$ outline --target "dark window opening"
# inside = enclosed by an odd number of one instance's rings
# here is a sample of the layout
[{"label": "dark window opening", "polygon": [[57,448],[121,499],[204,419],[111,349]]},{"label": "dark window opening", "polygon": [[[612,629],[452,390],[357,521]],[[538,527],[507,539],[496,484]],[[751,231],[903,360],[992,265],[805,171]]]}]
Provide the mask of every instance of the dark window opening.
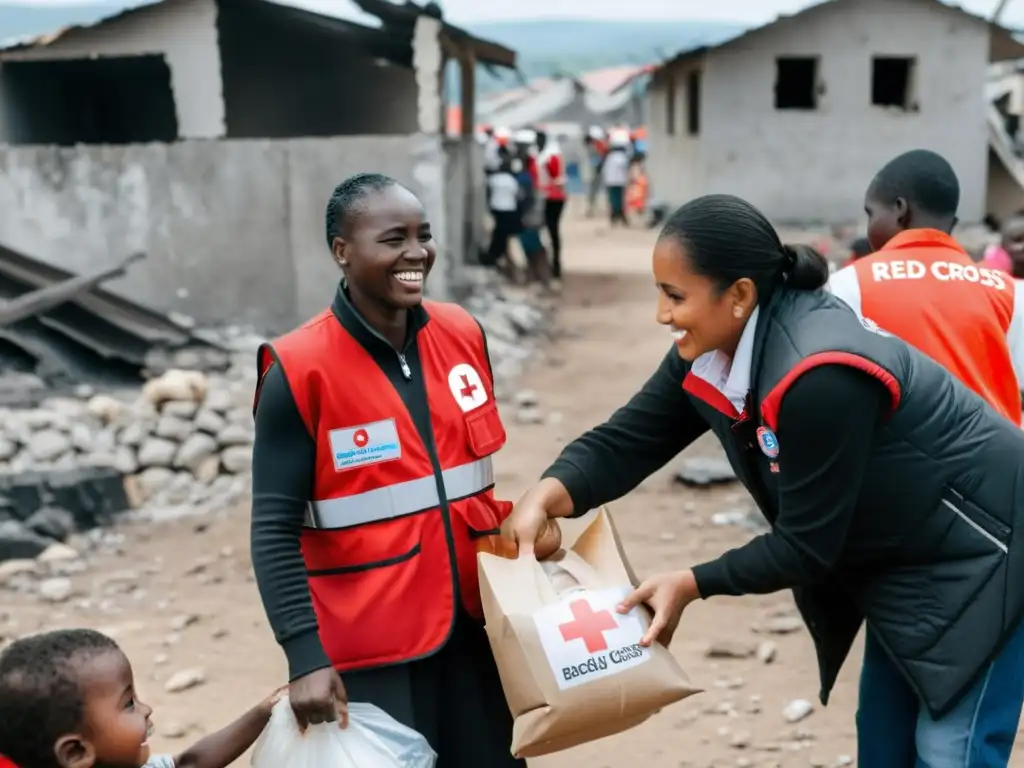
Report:
[{"label": "dark window opening", "polygon": [[76,144],[119,144],[175,141],[178,137],[178,127],[169,69],[162,55],[146,55],[50,61],[7,61],[0,70],[2,78],[3,108],[9,144],[52,144],[68,146]]},{"label": "dark window opening", "polygon": [[775,108],[779,110],[813,110],[817,108],[818,74],[818,59],[814,57],[780,57],[776,61]]},{"label": "dark window opening", "polygon": [[916,109],[914,93],[914,78],[916,66],[916,59],[909,57],[874,57],[872,61],[872,84],[871,103],[876,106],[895,107],[907,110]]},{"label": "dark window opening", "polygon": [[676,125],[677,87],[674,77],[670,75],[666,79],[666,134],[670,136],[675,135]]},{"label": "dark window opening", "polygon": [[688,74],[687,87],[688,113],[688,132],[690,136],[697,136],[700,132],[701,73],[701,70],[693,70]]}]

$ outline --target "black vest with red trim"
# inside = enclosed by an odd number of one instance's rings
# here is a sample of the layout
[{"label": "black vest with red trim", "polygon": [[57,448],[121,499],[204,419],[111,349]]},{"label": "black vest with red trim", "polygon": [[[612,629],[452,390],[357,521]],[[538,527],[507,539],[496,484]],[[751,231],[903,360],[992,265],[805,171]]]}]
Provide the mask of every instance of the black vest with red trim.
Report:
[{"label": "black vest with red trim", "polygon": [[415,340],[427,395],[433,434],[423,440],[401,396],[368,351],[348,332],[330,309],[260,350],[260,374],[280,364],[302,418],[316,445],[315,477],[301,542],[322,645],[337,670],[347,670],[393,664],[428,656],[446,644],[460,601],[472,616],[481,617],[475,539],[495,533],[513,505],[494,499],[491,457],[507,439],[496,405],[483,332],[471,315],[457,305],[424,302],[429,319],[418,331]]},{"label": "black vest with red trim", "polygon": [[[691,393],[690,399],[718,435],[740,480],[746,485],[770,523],[777,515],[778,489],[771,463],[785,461],[784,434],[775,445],[776,459],[759,449],[756,433],[760,426],[773,430],[786,390],[806,371],[823,364],[846,364],[876,377],[892,393],[891,417],[877,432],[857,500],[858,508],[875,511],[861,517],[878,520],[880,511],[888,521],[885,532],[859,530],[856,517],[833,580],[814,588],[796,590],[797,602],[816,645],[825,702],[864,618],[933,715],[939,716],[952,708],[992,660],[1024,616],[1024,542],[1014,541],[1014,530],[1024,530],[1024,433],[991,409],[981,398],[928,357],[856,316],[842,301],[824,291],[791,291],[782,289],[762,308],[756,329],[752,365],[751,404],[739,421]],[[873,542],[861,549],[856,542]]]}]

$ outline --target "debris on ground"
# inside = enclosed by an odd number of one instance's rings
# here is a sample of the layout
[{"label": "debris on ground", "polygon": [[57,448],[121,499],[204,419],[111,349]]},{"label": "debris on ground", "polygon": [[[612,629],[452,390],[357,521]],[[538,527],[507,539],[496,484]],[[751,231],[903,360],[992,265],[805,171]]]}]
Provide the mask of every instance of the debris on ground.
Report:
[{"label": "debris on ground", "polygon": [[732,527],[738,527],[758,534],[765,533],[771,530],[770,526],[760,511],[753,504],[729,504],[723,509],[712,514],[711,521],[715,526]]},{"label": "debris on ground", "polygon": [[187,367],[219,371],[228,363],[227,353],[193,333],[187,322],[176,320],[102,289],[100,284],[124,274],[132,264],[145,257],[135,253],[114,266],[79,276],[0,245],[0,402],[11,402],[12,387],[2,382],[11,372],[34,375],[51,386],[70,386],[87,382],[105,385],[113,381],[137,381],[144,371],[159,373],[174,367]]},{"label": "debris on ground", "polygon": [[556,306],[553,300],[536,293],[531,286],[515,286],[508,283],[493,268],[467,267],[460,276],[462,283],[455,290],[461,298],[461,304],[478,320],[486,335],[497,399],[504,400],[511,396],[513,383],[522,375],[525,365],[542,342],[550,338],[553,328],[552,317]]},{"label": "debris on ground", "polygon": [[709,457],[694,457],[681,460],[675,475],[675,481],[690,487],[706,487],[732,483],[737,480],[736,474],[729,463],[725,458]]}]

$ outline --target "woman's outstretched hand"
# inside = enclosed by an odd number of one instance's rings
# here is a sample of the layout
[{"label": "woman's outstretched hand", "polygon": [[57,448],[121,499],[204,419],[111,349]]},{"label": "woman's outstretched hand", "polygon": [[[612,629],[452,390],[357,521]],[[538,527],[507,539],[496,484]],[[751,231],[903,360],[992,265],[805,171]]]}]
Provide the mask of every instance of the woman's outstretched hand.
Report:
[{"label": "woman's outstretched hand", "polygon": [[648,648],[655,640],[667,648],[679,623],[683,610],[692,602],[701,597],[692,570],[686,570],[659,574],[649,577],[619,604],[618,609],[619,613],[626,613],[638,605],[645,604],[654,612],[650,627],[639,644]]}]

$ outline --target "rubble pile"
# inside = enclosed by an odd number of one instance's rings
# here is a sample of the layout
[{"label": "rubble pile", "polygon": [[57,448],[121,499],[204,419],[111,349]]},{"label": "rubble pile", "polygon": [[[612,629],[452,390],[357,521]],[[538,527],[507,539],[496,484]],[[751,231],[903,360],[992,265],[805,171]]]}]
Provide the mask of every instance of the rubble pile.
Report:
[{"label": "rubble pile", "polygon": [[125,477],[129,501],[135,506],[153,504],[161,506],[203,503],[236,487],[235,477],[248,473],[251,456],[252,432],[252,388],[226,377],[209,377],[201,372],[173,370],[149,382],[141,391],[94,395],[88,398],[61,397],[44,400],[37,408],[0,410],[0,474],[19,474],[27,472],[60,472],[86,467],[110,467]]},{"label": "rubble pile", "polygon": [[461,277],[463,282],[458,288],[463,306],[477,318],[485,332],[495,384],[495,392],[498,400],[509,400],[513,394],[513,383],[523,374],[524,365],[534,354],[539,343],[549,339],[553,327],[550,320],[555,308],[553,301],[542,297],[531,287],[512,286],[491,268],[466,267]]}]

